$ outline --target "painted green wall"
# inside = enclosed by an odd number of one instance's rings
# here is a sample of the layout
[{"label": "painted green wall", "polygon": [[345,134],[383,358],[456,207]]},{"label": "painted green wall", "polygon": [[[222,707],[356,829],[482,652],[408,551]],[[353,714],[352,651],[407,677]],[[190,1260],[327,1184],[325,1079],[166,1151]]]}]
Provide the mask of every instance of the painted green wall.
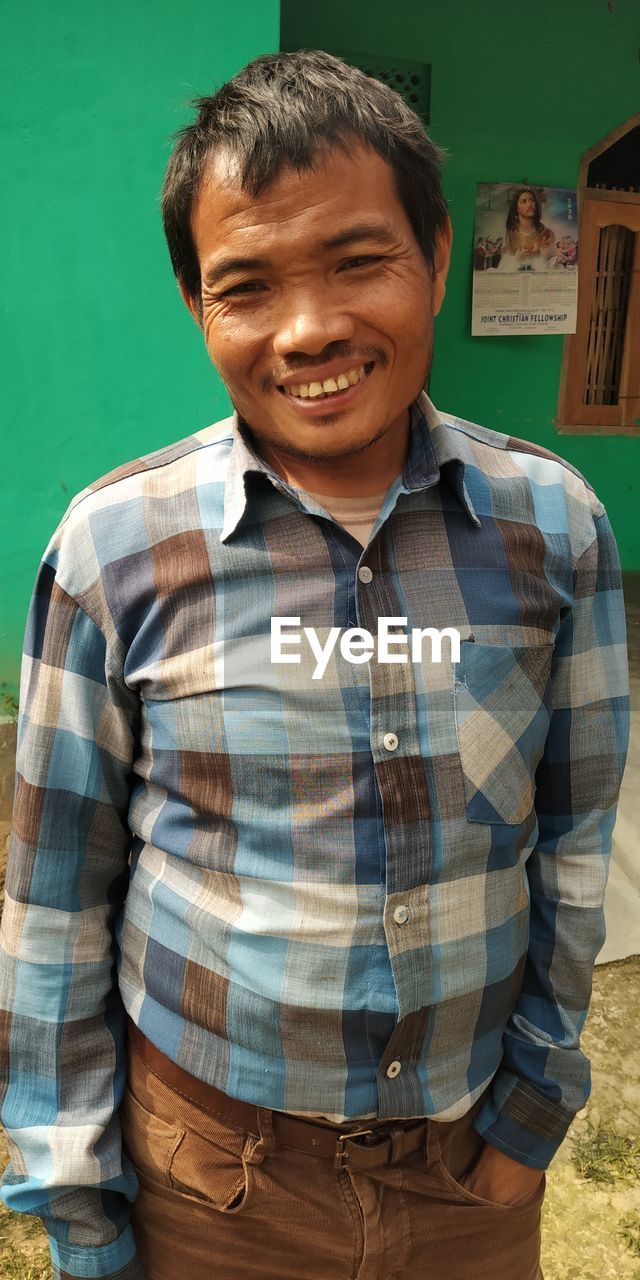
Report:
[{"label": "painted green wall", "polygon": [[560,435],[554,428],[563,340],[559,335],[470,338],[471,253],[476,182],[527,181],[566,188],[575,185],[581,153],[640,108],[640,5],[637,0],[541,0],[522,6],[507,0],[369,0],[324,0],[318,8],[291,0],[282,0],[281,48],[321,47],[336,52],[382,54],[424,61],[432,65],[430,134],[450,152],[444,183],[454,225],[454,252],[444,310],[437,322],[436,349],[430,392],[438,407],[546,446],[573,463],[586,475],[609,510],[625,568],[640,569],[640,538],[637,505],[640,498],[640,438]]},{"label": "painted green wall", "polygon": [[114,0],[97,6],[83,0],[27,0],[3,11],[0,76],[3,101],[0,130],[3,188],[1,203],[2,285],[0,332],[3,441],[0,516],[0,693],[15,691],[26,614],[39,559],[72,495],[114,466],[177,439],[230,413],[230,403],[178,294],[162,234],[158,196],[173,133],[193,116],[185,104],[195,95],[209,93],[255,55],[279,48],[279,0],[234,0],[233,4],[195,0]]}]

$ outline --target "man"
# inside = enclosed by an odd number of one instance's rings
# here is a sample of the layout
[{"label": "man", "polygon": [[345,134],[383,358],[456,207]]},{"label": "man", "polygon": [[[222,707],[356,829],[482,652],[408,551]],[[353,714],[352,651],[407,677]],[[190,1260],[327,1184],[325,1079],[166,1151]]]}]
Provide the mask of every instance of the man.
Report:
[{"label": "man", "polygon": [[552,453],[486,428],[439,415],[424,392],[449,261],[450,227],[439,184],[439,156],[414,115],[394,92],[325,52],[259,57],[209,100],[179,139],[164,182],[164,225],[181,292],[234,403],[234,417],[110,474],[74,499],[43,558],[26,633],[16,800],[3,929],[3,1113],[13,1155],[3,1183],[6,1203],[45,1218],[58,1277],[183,1277],[518,1278],[539,1277],[539,1232],[545,1169],[589,1092],[588,1065],[578,1046],[603,929],[602,898],[626,740],[624,621],[618,554],[604,509],[583,477]]}]

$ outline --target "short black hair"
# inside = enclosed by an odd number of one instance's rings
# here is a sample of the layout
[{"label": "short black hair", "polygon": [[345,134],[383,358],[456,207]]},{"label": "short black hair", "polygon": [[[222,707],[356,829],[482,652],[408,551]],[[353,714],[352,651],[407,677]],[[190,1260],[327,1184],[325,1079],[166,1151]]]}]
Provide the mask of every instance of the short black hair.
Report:
[{"label": "short black hair", "polygon": [[196,303],[201,299],[200,269],[191,230],[191,214],[210,156],[222,150],[238,162],[242,190],[256,196],[275,182],[284,166],[294,166],[300,173],[312,170],[320,152],[333,143],[346,152],[356,139],[378,152],[393,170],[397,192],[426,261],[432,266],[438,233],[444,229],[448,215],[439,177],[445,153],[430,140],[419,117],[395,90],[339,58],[319,49],[265,54],[255,58],[211,96],[198,98],[191,105],[199,111],[196,120],[178,133],[162,187],[162,218],[174,273]]}]

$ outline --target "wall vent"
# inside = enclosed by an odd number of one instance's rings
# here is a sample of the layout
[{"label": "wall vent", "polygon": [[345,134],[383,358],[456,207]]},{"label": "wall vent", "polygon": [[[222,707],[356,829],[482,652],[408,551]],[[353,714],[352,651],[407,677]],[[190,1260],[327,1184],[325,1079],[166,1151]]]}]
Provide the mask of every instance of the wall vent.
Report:
[{"label": "wall vent", "polygon": [[421,119],[426,126],[429,122],[430,112],[431,68],[428,64],[396,58],[373,55],[362,52],[351,52],[335,51],[336,55],[373,77],[378,79],[398,92]]},{"label": "wall vent", "polygon": [[[322,48],[393,88],[399,93],[420,118],[425,126],[429,124],[430,114],[431,82],[431,66],[422,62],[413,61],[389,56],[375,55],[364,52],[347,52],[332,45],[322,44]],[[297,52],[300,46],[283,41],[280,48],[284,52]]]}]

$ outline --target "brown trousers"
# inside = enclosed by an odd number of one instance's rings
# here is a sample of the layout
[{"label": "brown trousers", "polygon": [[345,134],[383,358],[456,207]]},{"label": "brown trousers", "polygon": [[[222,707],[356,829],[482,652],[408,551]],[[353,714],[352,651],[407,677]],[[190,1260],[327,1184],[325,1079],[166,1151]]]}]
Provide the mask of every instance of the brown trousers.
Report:
[{"label": "brown trousers", "polygon": [[540,1216],[545,1187],[544,1176],[534,1195],[519,1205],[503,1206],[477,1198],[461,1185],[485,1145],[471,1122],[483,1102],[480,1098],[465,1117],[449,1123],[429,1122],[424,1147],[397,1164],[360,1171],[334,1168],[332,1161],[277,1145],[268,1109],[258,1109],[259,1136],[244,1133],[217,1119],[157,1077],[129,1046],[129,1078],[121,1111],[123,1140],[141,1181],[131,1223],[148,1280],[426,1280],[540,1280]]}]

